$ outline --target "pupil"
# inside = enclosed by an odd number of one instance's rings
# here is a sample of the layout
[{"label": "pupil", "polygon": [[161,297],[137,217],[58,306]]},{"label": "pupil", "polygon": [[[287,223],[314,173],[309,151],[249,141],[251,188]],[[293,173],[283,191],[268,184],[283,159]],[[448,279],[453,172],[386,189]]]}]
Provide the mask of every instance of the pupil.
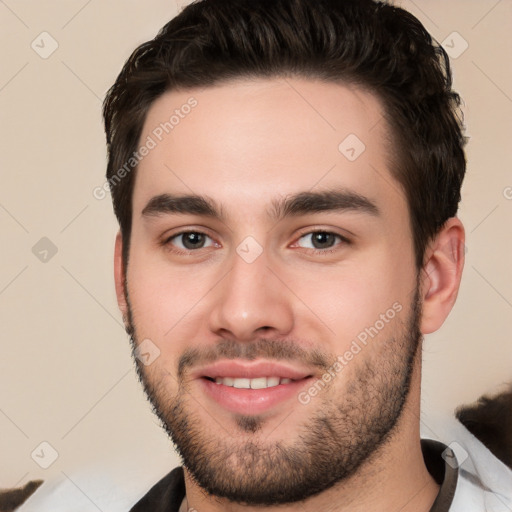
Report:
[{"label": "pupil", "polygon": [[315,233],[313,237],[313,242],[315,246],[315,247],[320,248],[330,247],[333,240],[333,234],[329,233],[321,232],[317,233]]},{"label": "pupil", "polygon": [[198,245],[202,245],[201,242],[204,242],[203,235],[199,233],[187,233],[184,237],[183,243],[186,248],[188,249],[192,249],[197,248]]}]

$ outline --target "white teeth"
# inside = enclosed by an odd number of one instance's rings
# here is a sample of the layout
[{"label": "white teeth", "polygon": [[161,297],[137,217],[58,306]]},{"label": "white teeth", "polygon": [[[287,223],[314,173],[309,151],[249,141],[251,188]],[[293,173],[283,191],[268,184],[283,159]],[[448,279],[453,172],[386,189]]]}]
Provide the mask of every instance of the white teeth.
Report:
[{"label": "white teeth", "polygon": [[265,389],[267,386],[267,378],[265,377],[259,377],[261,378],[257,378],[251,379],[250,384],[251,389]]},{"label": "white teeth", "polygon": [[279,385],[280,381],[279,377],[268,377],[267,380],[267,387],[274,387],[278,385]]},{"label": "white teeth", "polygon": [[280,384],[287,384],[292,382],[292,379],[275,377],[260,377],[251,379],[245,378],[217,377],[215,380],[216,384],[222,384],[226,386],[233,387],[240,389],[264,389],[277,386]]},{"label": "white teeth", "polygon": [[243,378],[235,378],[233,383],[233,387],[240,389],[250,389],[251,387],[251,379]]}]

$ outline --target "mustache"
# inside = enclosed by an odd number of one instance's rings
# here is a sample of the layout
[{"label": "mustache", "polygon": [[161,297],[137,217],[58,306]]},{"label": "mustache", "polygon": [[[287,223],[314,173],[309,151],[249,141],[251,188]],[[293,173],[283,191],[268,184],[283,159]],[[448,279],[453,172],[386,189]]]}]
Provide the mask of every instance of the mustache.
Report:
[{"label": "mustache", "polygon": [[296,342],[261,338],[251,342],[239,342],[235,340],[223,340],[213,346],[187,349],[180,357],[178,363],[178,378],[182,379],[187,370],[198,365],[209,364],[221,359],[240,359],[253,360],[259,358],[300,362],[309,366],[313,366],[325,371],[336,361],[336,356],[330,356],[316,349],[307,350],[299,346]]}]

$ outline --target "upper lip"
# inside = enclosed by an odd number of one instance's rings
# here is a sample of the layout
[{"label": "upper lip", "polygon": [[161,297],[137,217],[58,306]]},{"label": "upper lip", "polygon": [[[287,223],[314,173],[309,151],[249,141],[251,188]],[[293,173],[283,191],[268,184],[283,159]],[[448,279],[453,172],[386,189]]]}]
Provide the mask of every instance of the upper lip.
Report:
[{"label": "upper lip", "polygon": [[218,377],[249,378],[249,379],[261,377],[271,377],[288,378],[294,380],[299,380],[307,377],[312,376],[313,372],[304,367],[291,366],[273,361],[260,360],[254,361],[230,360],[221,360],[212,364],[199,368],[192,373],[192,378],[201,378],[208,377],[214,379]]}]

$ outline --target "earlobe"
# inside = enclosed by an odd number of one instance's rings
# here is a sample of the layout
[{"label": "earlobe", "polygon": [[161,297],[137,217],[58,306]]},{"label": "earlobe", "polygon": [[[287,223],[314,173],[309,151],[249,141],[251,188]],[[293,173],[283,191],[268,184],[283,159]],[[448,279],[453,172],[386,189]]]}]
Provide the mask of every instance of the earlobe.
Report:
[{"label": "earlobe", "polygon": [[464,246],[465,239],[464,228],[459,219],[454,217],[448,220],[427,249],[427,258],[422,271],[421,293],[423,302],[421,328],[423,334],[431,333],[437,330],[444,322],[454,305],[458,292],[464,264]]},{"label": "earlobe", "polygon": [[114,270],[115,286],[118,305],[124,320],[127,318],[128,308],[125,290],[125,281],[126,271],[124,267],[123,256],[123,242],[121,233],[119,231],[115,240],[114,263]]}]

